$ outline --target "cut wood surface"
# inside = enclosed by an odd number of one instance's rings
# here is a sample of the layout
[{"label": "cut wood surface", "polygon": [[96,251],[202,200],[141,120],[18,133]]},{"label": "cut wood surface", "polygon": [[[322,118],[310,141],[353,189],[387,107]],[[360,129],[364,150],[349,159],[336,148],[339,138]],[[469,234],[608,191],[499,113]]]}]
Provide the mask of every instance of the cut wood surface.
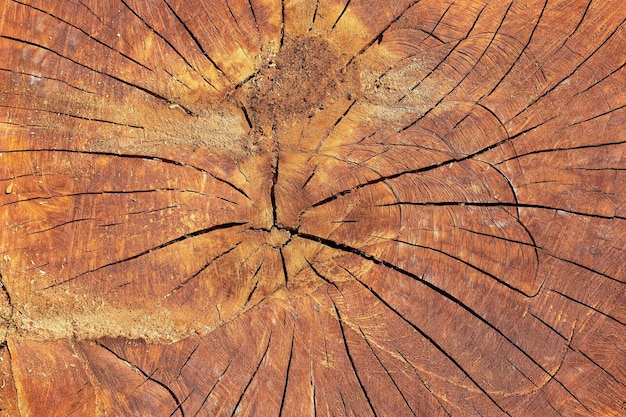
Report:
[{"label": "cut wood surface", "polygon": [[626,3],[622,0],[572,1],[440,0],[0,0],[0,334],[0,416],[617,416],[626,414],[626,57]]}]

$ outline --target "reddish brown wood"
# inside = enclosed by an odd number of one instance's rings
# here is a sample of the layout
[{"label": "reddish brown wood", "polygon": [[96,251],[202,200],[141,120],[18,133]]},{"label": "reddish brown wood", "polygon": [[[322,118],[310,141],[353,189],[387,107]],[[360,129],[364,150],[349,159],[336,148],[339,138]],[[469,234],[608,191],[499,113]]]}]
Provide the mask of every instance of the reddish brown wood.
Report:
[{"label": "reddish brown wood", "polygon": [[0,416],[230,416],[235,415],[480,416],[617,416],[626,412],[626,279],[625,34],[626,5],[621,1],[397,0],[154,0],[86,1],[0,0],[0,313],[3,345],[0,351]]}]

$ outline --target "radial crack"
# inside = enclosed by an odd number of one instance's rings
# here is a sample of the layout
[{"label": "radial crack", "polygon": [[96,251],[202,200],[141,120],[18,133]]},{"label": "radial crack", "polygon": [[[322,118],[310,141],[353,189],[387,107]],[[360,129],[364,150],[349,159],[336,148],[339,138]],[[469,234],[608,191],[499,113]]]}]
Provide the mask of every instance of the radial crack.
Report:
[{"label": "radial crack", "polygon": [[[169,386],[162,382],[156,379],[150,374],[147,373],[142,369],[125,358],[121,356],[110,348],[96,340],[95,344],[101,348],[105,350],[123,362],[127,365],[136,370],[143,375],[146,379],[146,381],[150,381],[158,385],[165,390],[174,401],[176,405],[176,407],[169,416],[171,416],[178,411],[182,417],[185,417],[183,406],[184,401],[182,402],[180,401],[175,393]],[[156,372],[156,370],[152,373]]]},{"label": "radial crack", "polygon": [[486,96],[490,96],[501,84],[508,76],[530,44],[535,33],[537,29],[545,11],[548,0],[545,0],[537,19],[533,20],[533,27],[530,35],[526,43],[522,48],[520,52],[513,62],[509,67],[505,74],[501,76],[496,84]]},{"label": "radial crack", "polygon": [[291,344],[289,352],[289,357],[286,370],[285,378],[285,382],[283,390],[281,402],[279,410],[279,417],[281,417],[283,412],[285,401],[289,380],[289,377],[291,366],[293,355],[294,346],[295,330],[295,326],[292,330]]},{"label": "radial crack", "polygon": [[306,257],[304,258],[308,265],[317,277],[321,279],[328,284],[333,286],[334,287],[339,291],[340,291],[338,286],[333,282],[329,279],[321,274],[312,264]]},{"label": "radial crack", "polygon": [[406,397],[387,368],[376,353],[374,349],[362,329],[359,326],[359,331],[361,335],[365,341],[370,351],[373,355],[379,364],[383,369],[402,398],[405,404],[413,416],[417,417],[414,411],[410,405]]},{"label": "radial crack", "polygon": [[238,242],[230,248],[217,255],[206,263],[197,271],[186,279],[179,283],[178,285],[165,295],[164,294],[163,299],[167,298],[171,296],[176,292],[195,278],[208,268],[216,261],[222,257],[235,250],[242,242]]},{"label": "radial crack", "polygon": [[96,272],[108,267],[130,261],[141,257],[153,252],[194,237],[220,230],[241,226],[248,223],[242,222],[236,222],[234,223],[226,223],[217,225],[207,228],[188,233],[133,255],[120,260],[114,261],[86,271],[74,276],[47,286],[41,289],[45,290],[65,284],[88,274]]},{"label": "radial crack", "polygon": [[548,289],[548,291],[555,293],[579,305],[586,307],[586,308],[595,312],[609,319],[618,323],[623,326],[626,326],[626,323],[611,315],[600,310],[596,307],[594,307],[577,299],[555,289]]},{"label": "radial crack", "polygon": [[342,268],[347,272],[361,285],[367,289],[370,293],[380,301],[399,318],[406,323],[417,332],[436,349],[442,354],[473,383],[498,409],[510,417],[510,414],[494,399],[492,395],[487,392],[469,373],[469,372],[462,367],[460,363],[430,336],[424,331],[410,321],[384,299],[368,285],[363,282],[355,275],[347,269]]},{"label": "radial crack", "polygon": [[196,36],[191,30],[185,22],[172,7],[167,0],[163,0],[166,5],[170,11],[184,28],[186,32],[207,60],[212,64],[214,68],[232,84],[235,84],[229,77],[208,54]]},{"label": "radial crack", "polygon": [[363,188],[407,175],[421,173],[434,170],[453,163],[459,163],[470,159],[485,153],[508,142],[510,142],[538,128],[556,117],[553,117],[517,133],[512,136],[508,136],[500,141],[460,158],[451,158],[438,163],[433,164],[420,168],[407,170],[384,176],[362,183],[347,189],[342,190],[326,198],[312,204],[303,210],[300,214],[301,215],[306,211],[333,201],[338,198]]},{"label": "radial crack", "polygon": [[351,366],[353,372],[362,391],[370,409],[374,416],[377,417],[377,414],[373,406],[368,393],[357,371],[346,337],[342,319],[336,304],[334,300],[331,295],[331,299],[335,313],[336,314],[345,350]]},{"label": "radial crack", "polygon": [[233,359],[231,359],[228,363],[225,368],[220,374],[214,383],[205,396],[198,409],[194,415],[193,417],[197,417],[198,415],[202,410],[206,404],[210,396],[211,395],[218,384],[222,379],[228,370],[231,365],[233,361]]},{"label": "radial crack", "polygon": [[253,380],[260,368],[262,363],[266,356],[270,345],[272,334],[270,333],[264,352],[254,370],[237,401],[234,407],[230,417],[234,417],[238,412],[239,405],[240,405],[242,400],[251,384]]}]

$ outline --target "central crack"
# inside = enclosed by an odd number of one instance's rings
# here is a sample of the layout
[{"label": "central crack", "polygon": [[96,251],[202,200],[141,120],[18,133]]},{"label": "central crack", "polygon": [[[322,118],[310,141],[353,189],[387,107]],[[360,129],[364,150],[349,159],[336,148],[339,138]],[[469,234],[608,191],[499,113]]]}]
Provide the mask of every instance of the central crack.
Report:
[{"label": "central crack", "polygon": [[288,243],[292,236],[292,235],[288,230],[276,227],[272,227],[269,232],[267,239],[268,244],[274,248],[279,249],[283,247]]},{"label": "central crack", "polygon": [[[284,188],[279,184],[284,184],[290,173],[279,172],[283,165],[285,152],[295,153],[310,151],[310,144],[302,143],[299,135],[292,130],[294,125],[306,125],[315,117],[338,102],[349,100],[354,103],[362,95],[358,68],[354,65],[346,67],[345,59],[340,48],[324,39],[314,36],[286,38],[281,46],[269,44],[262,49],[256,64],[257,71],[242,83],[230,96],[230,100],[242,111],[249,128],[247,142],[248,158],[255,154],[268,156],[271,168],[269,195],[272,210],[266,230],[272,227],[283,228],[297,228],[297,224],[291,216],[284,217],[285,208],[277,195]],[[321,143],[324,133],[320,131],[319,138],[311,138],[311,141]]]}]

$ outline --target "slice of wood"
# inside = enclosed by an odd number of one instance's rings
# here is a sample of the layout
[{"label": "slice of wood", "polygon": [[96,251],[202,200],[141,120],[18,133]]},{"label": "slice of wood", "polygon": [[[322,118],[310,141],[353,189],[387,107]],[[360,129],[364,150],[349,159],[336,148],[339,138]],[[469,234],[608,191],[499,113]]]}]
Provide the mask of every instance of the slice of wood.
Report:
[{"label": "slice of wood", "polygon": [[483,416],[620,415],[626,412],[626,181],[625,4],[621,1],[488,1],[230,0],[0,1],[0,265],[1,283],[0,416],[129,416],[338,415],[373,416],[479,415]]}]

